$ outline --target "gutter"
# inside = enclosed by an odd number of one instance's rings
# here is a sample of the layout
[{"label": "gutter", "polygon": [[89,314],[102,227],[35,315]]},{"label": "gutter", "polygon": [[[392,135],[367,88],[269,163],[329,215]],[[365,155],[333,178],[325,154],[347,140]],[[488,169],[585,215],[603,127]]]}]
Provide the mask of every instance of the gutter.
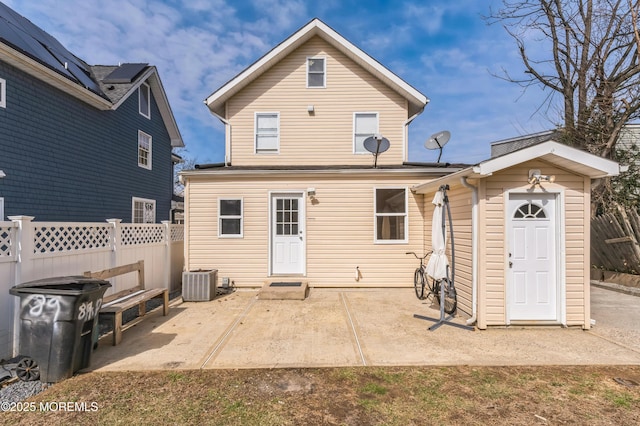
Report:
[{"label": "gutter", "polygon": [[472,316],[466,322],[467,325],[472,325],[477,322],[477,276],[478,248],[478,190],[477,186],[471,185],[468,181],[466,176],[462,176],[460,179],[461,184],[472,191]]}]

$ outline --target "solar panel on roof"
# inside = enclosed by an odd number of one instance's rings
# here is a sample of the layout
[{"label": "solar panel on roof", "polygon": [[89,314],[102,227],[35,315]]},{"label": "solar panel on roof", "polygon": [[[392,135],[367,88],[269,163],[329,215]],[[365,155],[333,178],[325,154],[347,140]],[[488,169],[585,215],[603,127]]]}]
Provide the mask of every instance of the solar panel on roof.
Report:
[{"label": "solar panel on roof", "polygon": [[114,70],[108,75],[103,79],[103,83],[108,84],[131,83],[139,74],[143,70],[147,67],[148,63],[125,63],[120,66]]},{"label": "solar panel on roof", "polygon": [[98,84],[90,77],[85,64],[69,51],[53,37],[5,5],[0,2],[0,39],[4,42],[50,68],[55,70],[92,91],[101,94]]}]

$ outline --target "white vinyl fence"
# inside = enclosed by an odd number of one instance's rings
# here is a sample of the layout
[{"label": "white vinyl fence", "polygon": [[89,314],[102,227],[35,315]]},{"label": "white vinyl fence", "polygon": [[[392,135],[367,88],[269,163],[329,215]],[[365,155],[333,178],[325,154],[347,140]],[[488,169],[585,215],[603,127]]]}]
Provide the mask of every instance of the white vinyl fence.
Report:
[{"label": "white vinyl fence", "polygon": [[[144,260],[145,272],[145,284],[147,288],[166,288],[172,291],[180,289],[182,269],[184,264],[183,249],[184,225],[174,225],[166,221],[161,224],[122,224],[119,219],[111,219],[104,223],[36,222],[30,216],[12,216],[10,222],[0,222],[0,359],[17,355],[17,346],[19,298],[9,294],[9,289],[15,285],[38,279],[82,274],[86,271],[95,271]],[[110,279],[112,285],[107,294],[119,291],[136,285],[136,274],[130,274]]]}]

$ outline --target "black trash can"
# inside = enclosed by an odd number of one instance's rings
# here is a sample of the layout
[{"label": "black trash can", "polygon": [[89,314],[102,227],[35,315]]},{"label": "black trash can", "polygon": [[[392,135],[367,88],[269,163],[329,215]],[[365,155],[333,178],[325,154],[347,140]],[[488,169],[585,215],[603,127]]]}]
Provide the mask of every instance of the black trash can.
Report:
[{"label": "black trash can", "polygon": [[22,358],[17,371],[18,377],[24,380],[35,380],[39,377],[42,382],[57,382],[70,377],[78,370],[88,367],[93,349],[94,331],[97,327],[98,315],[104,293],[111,285],[107,281],[79,276],[69,276],[44,279],[21,284],[10,289],[10,294],[20,297],[20,325],[19,354]]}]

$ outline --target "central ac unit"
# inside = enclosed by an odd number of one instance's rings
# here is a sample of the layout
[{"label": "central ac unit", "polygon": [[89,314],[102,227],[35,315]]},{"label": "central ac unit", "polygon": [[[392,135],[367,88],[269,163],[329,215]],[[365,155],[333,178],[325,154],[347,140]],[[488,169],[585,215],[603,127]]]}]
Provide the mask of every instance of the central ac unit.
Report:
[{"label": "central ac unit", "polygon": [[217,270],[199,270],[197,271],[183,272],[182,279],[182,296],[184,301],[210,301],[216,296],[217,286]]}]

